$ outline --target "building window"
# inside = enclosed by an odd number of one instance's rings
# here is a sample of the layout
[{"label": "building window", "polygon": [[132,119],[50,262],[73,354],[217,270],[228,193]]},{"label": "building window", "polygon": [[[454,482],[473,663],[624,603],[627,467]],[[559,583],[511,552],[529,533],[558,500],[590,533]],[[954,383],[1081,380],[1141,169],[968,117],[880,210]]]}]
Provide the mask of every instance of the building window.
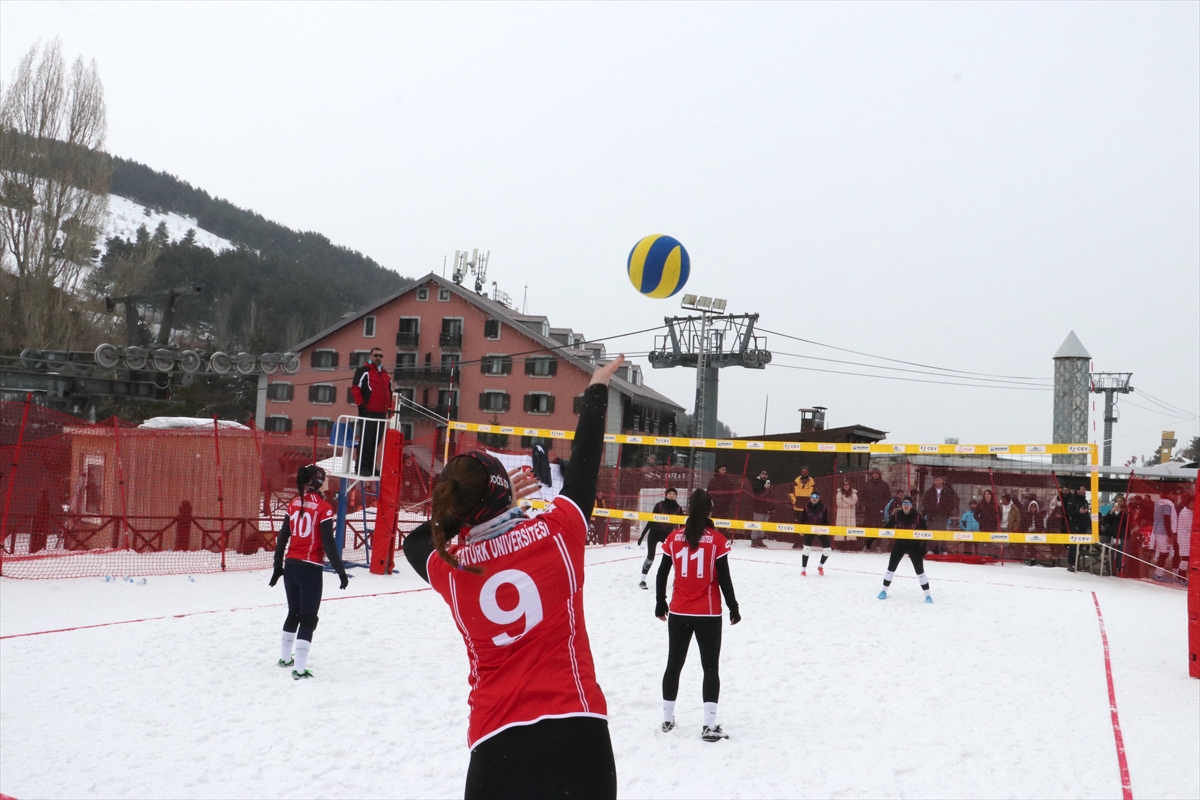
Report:
[{"label": "building window", "polygon": [[402,317],[399,322],[399,327],[396,338],[396,346],[399,348],[417,348],[419,345],[419,338],[420,318],[416,317]]},{"label": "building window", "polygon": [[507,375],[512,373],[512,360],[511,356],[505,355],[489,354],[481,359],[480,363],[482,375]]},{"label": "building window", "polygon": [[463,333],[463,319],[456,317],[445,317],[442,321],[442,326],[441,333],[439,337],[439,346],[443,348],[449,348],[458,349],[462,347]]},{"label": "building window", "polygon": [[573,413],[577,415],[581,413],[582,409],[583,400],[583,396],[576,396],[573,400]]},{"label": "building window", "polygon": [[550,414],[554,412],[555,403],[553,396],[547,393],[530,393],[525,395],[524,402],[524,410],[529,413],[534,414]]},{"label": "building window", "polygon": [[336,396],[336,387],[331,384],[316,384],[309,387],[309,401],[318,404],[331,404],[335,402]]},{"label": "building window", "polygon": [[306,421],[306,435],[311,436],[315,436],[322,439],[328,439],[332,428],[331,420],[327,418],[313,418]]},{"label": "building window", "polygon": [[415,387],[397,387],[395,393],[398,399],[396,406],[398,410],[402,410],[406,409],[410,411],[416,403],[415,398]]},{"label": "building window", "polygon": [[438,301],[443,302],[448,302],[450,299],[450,290],[444,287],[440,287],[438,293]]},{"label": "building window", "polygon": [[276,402],[288,402],[292,400],[294,395],[294,388],[292,384],[288,382],[280,382],[276,381],[269,384],[267,390],[267,399]]},{"label": "building window", "polygon": [[444,380],[455,380],[458,376],[459,354],[442,354],[439,379]]},{"label": "building window", "polygon": [[399,428],[403,437],[406,442],[410,442],[413,438],[414,432],[414,427],[412,423],[406,422],[399,423]]},{"label": "building window", "polygon": [[556,375],[557,369],[557,360],[552,357],[537,356],[531,357],[525,359],[525,374],[531,376],[548,377]]},{"label": "building window", "polygon": [[356,369],[366,363],[369,359],[370,350],[356,350],[351,352],[349,360],[349,365],[351,369]]},{"label": "building window", "polygon": [[479,401],[479,407],[481,411],[502,412],[508,411],[510,407],[510,398],[507,392],[497,391],[485,391],[480,394]]},{"label": "building window", "polygon": [[376,317],[372,315],[364,317],[363,328],[363,336],[366,338],[374,338],[376,334]]},{"label": "building window", "polygon": [[486,433],[479,432],[477,436],[478,441],[487,448],[495,450],[502,450],[508,448],[508,434]]},{"label": "building window", "polygon": [[416,291],[416,300],[421,301],[427,301],[429,296],[429,291],[428,287],[419,287]]},{"label": "building window", "polygon": [[440,389],[438,392],[438,402],[435,410],[438,415],[451,418],[456,417],[458,412],[458,391],[449,389]]},{"label": "building window", "polygon": [[281,415],[273,415],[267,417],[265,421],[264,430],[271,433],[289,433],[292,429],[292,422],[289,417]]},{"label": "building window", "polygon": [[521,449],[530,449],[536,444],[540,444],[548,452],[553,449],[554,439],[532,436],[521,436]]},{"label": "building window", "polygon": [[321,349],[312,351],[311,362],[312,369],[328,370],[337,368],[339,360],[337,351],[330,349]]},{"label": "building window", "polygon": [[486,339],[493,340],[499,340],[501,336],[501,327],[499,319],[489,319],[485,321],[484,328],[484,335]]}]

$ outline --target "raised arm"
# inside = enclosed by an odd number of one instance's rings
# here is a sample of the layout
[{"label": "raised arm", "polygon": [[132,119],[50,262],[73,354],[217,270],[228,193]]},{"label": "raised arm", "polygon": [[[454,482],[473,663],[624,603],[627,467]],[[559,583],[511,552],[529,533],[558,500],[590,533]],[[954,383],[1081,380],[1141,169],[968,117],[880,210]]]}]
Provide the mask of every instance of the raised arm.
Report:
[{"label": "raised arm", "polygon": [[603,440],[608,400],[608,384],[616,370],[626,359],[620,354],[615,360],[595,371],[583,396],[580,415],[572,446],[571,455],[561,494],[573,501],[581,510],[586,518],[590,518],[594,506],[599,469],[603,453]]}]

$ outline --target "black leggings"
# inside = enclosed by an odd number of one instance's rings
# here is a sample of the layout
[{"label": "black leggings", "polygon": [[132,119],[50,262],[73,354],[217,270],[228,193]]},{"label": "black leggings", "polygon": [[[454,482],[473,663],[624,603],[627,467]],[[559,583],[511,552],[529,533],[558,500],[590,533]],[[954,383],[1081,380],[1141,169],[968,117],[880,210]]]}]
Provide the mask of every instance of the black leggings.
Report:
[{"label": "black leggings", "polygon": [[926,549],[925,543],[912,540],[894,540],[893,549],[890,555],[887,571],[894,573],[899,565],[904,555],[909,556],[916,574],[920,575],[924,573],[923,559]]},{"label": "black leggings", "polygon": [[667,664],[662,683],[663,700],[673,701],[677,698],[680,674],[686,660],[691,640],[694,633],[699,648],[703,675],[702,702],[718,702],[720,687],[719,666],[722,632],[722,616],[690,616],[671,613],[668,617],[669,651]]},{"label": "black leggings", "polygon": [[804,534],[804,545],[811,547],[815,538],[819,537],[821,547],[826,548],[830,548],[832,544],[832,535]]},{"label": "black leggings", "polygon": [[653,565],[654,558],[657,546],[661,545],[665,539],[667,534],[653,531],[647,534],[647,555],[642,570],[643,574],[647,574]]},{"label": "black leggings", "polygon": [[543,720],[533,724],[511,727],[481,743],[472,751],[466,780],[465,799],[486,798],[617,798],[617,787],[615,763],[607,720],[589,717],[569,717]]},{"label": "black leggings", "polygon": [[299,630],[297,638],[310,641],[318,622],[318,613],[322,597],[323,577],[323,567],[318,565],[296,559],[289,559],[285,562],[283,579],[288,603],[288,612],[282,629],[290,633]]}]

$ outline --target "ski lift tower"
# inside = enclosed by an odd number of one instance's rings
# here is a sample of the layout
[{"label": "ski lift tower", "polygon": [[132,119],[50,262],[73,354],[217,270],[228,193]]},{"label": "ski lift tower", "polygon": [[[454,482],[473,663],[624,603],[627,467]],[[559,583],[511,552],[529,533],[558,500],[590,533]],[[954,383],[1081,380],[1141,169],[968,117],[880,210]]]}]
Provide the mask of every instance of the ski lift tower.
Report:
[{"label": "ski lift tower", "polygon": [[1103,454],[1102,465],[1111,466],[1113,432],[1113,423],[1119,420],[1119,414],[1115,395],[1130,393],[1135,390],[1130,385],[1131,373],[1091,373],[1091,392],[1105,394]]},{"label": "ski lift tower", "polygon": [[[699,312],[699,316],[665,317],[668,334],[656,336],[654,348],[647,357],[652,368],[692,367],[697,370],[693,437],[717,438],[719,371],[723,367],[739,366],[752,369],[764,369],[773,356],[766,348],[766,339],[753,333],[760,314],[726,315],[727,300],[685,293],[681,305],[684,309]],[[701,450],[693,454],[692,466],[711,471],[715,464],[715,453],[710,450]]]}]

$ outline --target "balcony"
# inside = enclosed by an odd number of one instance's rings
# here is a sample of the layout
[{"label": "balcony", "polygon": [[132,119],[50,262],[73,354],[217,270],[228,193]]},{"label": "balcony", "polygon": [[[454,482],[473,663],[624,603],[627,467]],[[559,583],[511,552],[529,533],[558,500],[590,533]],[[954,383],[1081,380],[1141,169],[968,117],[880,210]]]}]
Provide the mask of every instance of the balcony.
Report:
[{"label": "balcony", "polygon": [[435,414],[448,419],[457,419],[459,408],[457,403],[445,405],[439,404],[431,409]]},{"label": "balcony", "polygon": [[396,347],[403,348],[415,349],[419,347],[419,340],[420,336],[419,332],[398,332],[396,335]]},{"label": "balcony", "polygon": [[463,337],[463,333],[441,333],[439,336],[439,347],[443,349],[461,349]]},{"label": "balcony", "polygon": [[394,373],[394,380],[399,383],[448,383],[457,382],[459,370],[455,368],[421,367],[397,367]]}]

